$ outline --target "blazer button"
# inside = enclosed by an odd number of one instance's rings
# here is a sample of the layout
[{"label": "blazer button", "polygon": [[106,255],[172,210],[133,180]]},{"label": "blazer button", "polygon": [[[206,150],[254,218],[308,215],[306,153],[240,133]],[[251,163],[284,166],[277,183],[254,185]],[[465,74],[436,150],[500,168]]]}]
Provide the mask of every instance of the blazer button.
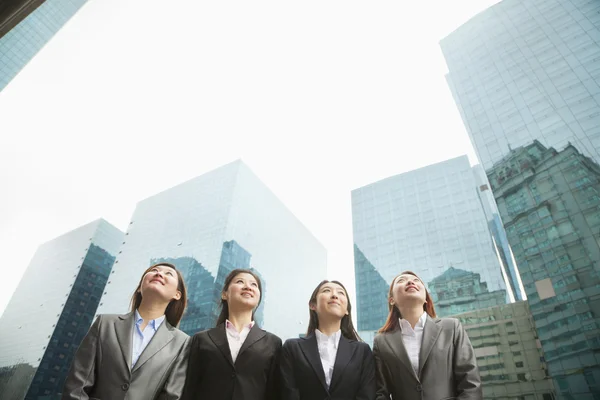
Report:
[{"label": "blazer button", "polygon": [[417,392],[421,392],[423,389],[421,384],[418,384],[416,387]]},{"label": "blazer button", "polygon": [[126,383],[121,386],[121,387],[123,391],[127,391],[129,387],[129,385],[130,384]]}]

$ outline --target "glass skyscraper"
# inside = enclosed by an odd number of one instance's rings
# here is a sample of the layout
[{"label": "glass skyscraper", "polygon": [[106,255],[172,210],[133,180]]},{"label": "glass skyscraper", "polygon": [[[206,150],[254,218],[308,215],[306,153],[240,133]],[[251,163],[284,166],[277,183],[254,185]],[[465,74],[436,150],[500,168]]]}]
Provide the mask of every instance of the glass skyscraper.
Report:
[{"label": "glass skyscraper", "polygon": [[555,387],[563,398],[597,399],[600,392],[600,271],[598,264],[600,256],[600,166],[577,151],[573,145],[559,152],[535,142],[528,146],[516,149],[489,171],[490,180],[515,257],[519,262],[520,271],[550,373],[556,382]]},{"label": "glass skyscraper", "polygon": [[598,367],[600,302],[598,292],[600,230],[597,226],[598,212],[598,164],[600,160],[600,2],[593,0],[504,0],[479,14],[440,42],[449,68],[448,82],[479,159],[489,180],[527,295],[551,376],[554,380],[558,398],[588,400],[600,398],[600,371]]},{"label": "glass skyscraper", "polygon": [[235,268],[251,268],[258,274],[263,282],[262,304],[256,314],[258,325],[284,338],[297,337],[306,331],[308,322],[308,301],[313,289],[326,275],[326,250],[306,228],[252,172],[242,161],[231,163],[139,202],[130,223],[97,313],[124,313],[128,311],[130,299],[143,271],[155,261],[170,261],[182,270],[188,289],[189,304],[179,328],[189,334],[213,327],[220,302],[220,292],[226,275]]},{"label": "glass skyscraper", "polygon": [[454,316],[463,324],[473,345],[482,382],[483,398],[487,400],[497,399],[502,400],[514,399],[527,400],[551,400],[555,399],[552,381],[548,379],[547,368],[531,314],[527,302],[520,301],[515,303],[478,310]]},{"label": "glass skyscraper", "polygon": [[515,297],[494,245],[482,204],[478,195],[475,177],[467,156],[460,157],[388,178],[352,191],[352,206],[356,280],[358,329],[362,331],[374,331],[382,326],[387,315],[387,293],[393,277],[405,270],[412,270],[422,278],[432,294],[439,315],[446,316],[499,305],[512,301]]},{"label": "glass skyscraper", "polygon": [[499,161],[513,148],[528,145],[537,140],[544,146],[561,150],[571,143],[584,155],[600,163],[600,2],[593,0],[504,0],[476,16],[440,42],[449,69],[448,82],[480,162],[486,171]]},{"label": "glass skyscraper", "polygon": [[90,327],[117,253],[123,239],[123,233],[104,220],[97,220],[41,245],[34,256],[0,320],[0,396],[3,400],[42,399],[59,399],[63,384],[78,346]]},{"label": "glass skyscraper", "polygon": [[21,70],[83,5],[88,1],[86,0],[46,0],[38,7],[0,38],[0,92],[4,89],[8,84]]}]

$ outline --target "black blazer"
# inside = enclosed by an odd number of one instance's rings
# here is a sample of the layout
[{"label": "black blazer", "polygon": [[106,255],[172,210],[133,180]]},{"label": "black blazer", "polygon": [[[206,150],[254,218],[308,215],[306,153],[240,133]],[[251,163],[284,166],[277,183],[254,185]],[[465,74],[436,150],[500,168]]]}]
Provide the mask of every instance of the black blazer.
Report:
[{"label": "black blazer", "polygon": [[231,355],[224,324],[221,324],[215,328],[198,333],[193,336],[190,348],[187,376],[182,399],[189,400],[271,400],[279,398],[279,384],[278,373],[282,342],[280,338],[261,329],[255,324],[249,333],[241,348],[234,364]]},{"label": "black blazer", "polygon": [[325,375],[319,354],[316,336],[312,334],[304,338],[287,340],[283,346],[281,363],[282,385],[282,400],[374,400],[376,390],[375,369],[373,356],[370,347],[365,343],[347,339],[342,335],[339,342],[331,383],[329,389],[326,384]]}]

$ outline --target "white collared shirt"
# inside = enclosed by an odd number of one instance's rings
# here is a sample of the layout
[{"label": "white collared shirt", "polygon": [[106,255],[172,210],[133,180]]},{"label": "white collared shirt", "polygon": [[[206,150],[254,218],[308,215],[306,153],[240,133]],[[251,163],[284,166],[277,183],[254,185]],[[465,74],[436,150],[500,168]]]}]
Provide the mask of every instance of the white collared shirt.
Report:
[{"label": "white collared shirt", "polygon": [[326,382],[328,387],[330,385],[333,373],[337,353],[339,342],[341,335],[341,330],[339,330],[330,336],[327,336],[316,328],[315,333],[317,341],[318,349],[325,376]]},{"label": "white collared shirt", "polygon": [[401,328],[403,343],[408,354],[411,363],[416,375],[418,376],[419,364],[419,356],[422,343],[424,328],[427,318],[427,314],[424,312],[415,325],[414,330],[408,321],[404,319],[399,320]]},{"label": "white collared shirt", "polygon": [[243,327],[242,331],[238,332],[235,326],[228,320],[226,320],[225,325],[226,334],[232,358],[233,362],[235,363],[240,350],[250,331],[254,325],[254,321]]}]

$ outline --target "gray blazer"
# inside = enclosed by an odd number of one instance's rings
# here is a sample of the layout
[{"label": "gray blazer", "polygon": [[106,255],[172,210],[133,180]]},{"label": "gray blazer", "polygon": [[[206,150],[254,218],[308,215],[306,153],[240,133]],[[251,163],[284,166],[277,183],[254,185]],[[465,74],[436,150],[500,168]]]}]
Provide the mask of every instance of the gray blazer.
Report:
[{"label": "gray blazer", "polygon": [[140,356],[132,370],[131,366],[134,319],[134,312],[123,315],[100,315],[93,324],[77,351],[63,390],[62,400],[85,400],[89,399],[108,400],[124,400],[179,399],[185,382],[189,336],[170,325],[165,319],[149,343]]},{"label": "gray blazer", "polygon": [[428,316],[425,325],[420,353],[418,374],[415,374],[403,342],[401,329],[377,335],[374,340],[374,355],[376,367],[377,391],[376,400],[448,400],[452,399],[469,400],[483,400],[480,377],[473,348],[464,329],[458,320],[453,318],[432,318]]}]

